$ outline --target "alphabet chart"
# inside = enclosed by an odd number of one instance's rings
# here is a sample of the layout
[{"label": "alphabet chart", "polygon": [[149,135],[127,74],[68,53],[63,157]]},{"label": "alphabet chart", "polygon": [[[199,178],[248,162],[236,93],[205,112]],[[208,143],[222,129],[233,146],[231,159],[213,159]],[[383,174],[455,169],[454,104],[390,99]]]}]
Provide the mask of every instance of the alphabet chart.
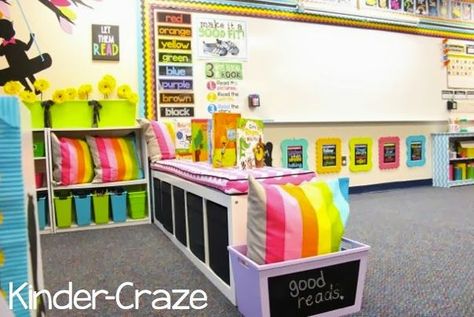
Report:
[{"label": "alphabet chart", "polygon": [[454,41],[450,40],[445,45],[445,50],[448,61],[446,68],[447,80],[447,84],[449,88],[469,88],[474,89],[474,42],[470,43],[465,41]]}]

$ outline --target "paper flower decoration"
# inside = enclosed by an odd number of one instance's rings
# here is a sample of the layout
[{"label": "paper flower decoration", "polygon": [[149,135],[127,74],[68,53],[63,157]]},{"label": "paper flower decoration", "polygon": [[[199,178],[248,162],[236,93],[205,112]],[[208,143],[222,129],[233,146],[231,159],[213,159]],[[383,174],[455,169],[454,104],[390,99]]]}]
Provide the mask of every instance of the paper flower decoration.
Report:
[{"label": "paper flower decoration", "polygon": [[8,95],[15,95],[19,94],[19,93],[22,88],[22,86],[20,82],[16,81],[9,81],[3,86],[4,92]]},{"label": "paper flower decoration", "polygon": [[133,92],[131,92],[128,97],[127,100],[133,104],[137,104],[139,100],[138,94],[137,94]]},{"label": "paper flower decoration", "polygon": [[75,88],[70,88],[66,89],[66,95],[68,100],[74,100],[76,97],[77,93]]},{"label": "paper flower decoration", "polygon": [[61,90],[56,90],[53,94],[52,99],[54,103],[59,104],[60,104],[67,100],[67,95],[65,91],[60,89]]},{"label": "paper flower decoration", "polygon": [[89,96],[89,95],[92,91],[92,85],[88,84],[83,84],[85,85],[81,85],[78,90],[78,95],[79,99],[86,100],[88,100]]},{"label": "paper flower decoration", "polygon": [[50,84],[47,80],[43,79],[37,79],[34,83],[34,88],[41,93],[45,92],[50,86]]},{"label": "paper flower decoration", "polygon": [[107,74],[105,75],[104,75],[102,79],[108,81],[112,90],[114,90],[116,86],[116,79],[111,75]]},{"label": "paper flower decoration", "polygon": [[99,91],[103,94],[105,99],[107,99],[110,94],[112,93],[113,89],[111,83],[106,79],[104,78],[99,81],[98,86]]},{"label": "paper flower decoration", "polygon": [[117,88],[117,93],[118,97],[124,99],[128,99],[130,94],[132,93],[132,91],[129,85],[122,85]]},{"label": "paper flower decoration", "polygon": [[29,103],[30,104],[36,102],[37,100],[35,93],[32,92],[27,90],[24,90],[20,92],[19,96],[21,100],[25,103]]}]

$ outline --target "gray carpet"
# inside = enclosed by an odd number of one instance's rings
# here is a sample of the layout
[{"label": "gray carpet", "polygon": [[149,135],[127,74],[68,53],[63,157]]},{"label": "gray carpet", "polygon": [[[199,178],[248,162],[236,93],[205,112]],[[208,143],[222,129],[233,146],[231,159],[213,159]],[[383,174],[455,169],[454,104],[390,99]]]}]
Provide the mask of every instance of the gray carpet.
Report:
[{"label": "gray carpet", "polygon": [[[474,316],[474,186],[445,189],[426,187],[351,195],[351,213],[346,236],[371,245],[362,311],[355,316]],[[138,289],[203,289],[208,295],[208,306],[205,310],[189,313],[185,311],[153,311],[150,300],[141,300],[139,311],[120,311],[114,303],[99,298],[96,311],[87,310],[80,312],[49,312],[50,316],[239,316],[238,312],[162,233],[151,224],[131,227],[42,236],[46,288],[53,291],[67,287],[68,281],[73,281],[74,288],[115,290],[120,283],[131,280]],[[131,292],[124,292],[123,301],[127,304],[131,302]]]}]

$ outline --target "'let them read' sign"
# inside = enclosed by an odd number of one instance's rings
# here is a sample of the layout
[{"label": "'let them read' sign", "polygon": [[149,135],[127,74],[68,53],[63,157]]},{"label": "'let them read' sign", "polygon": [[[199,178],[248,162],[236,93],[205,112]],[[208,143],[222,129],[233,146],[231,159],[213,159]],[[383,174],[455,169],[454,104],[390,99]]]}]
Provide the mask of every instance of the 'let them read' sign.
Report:
[{"label": "'let them read' sign", "polygon": [[92,60],[100,60],[119,61],[120,56],[119,35],[119,26],[111,25],[92,25]]}]

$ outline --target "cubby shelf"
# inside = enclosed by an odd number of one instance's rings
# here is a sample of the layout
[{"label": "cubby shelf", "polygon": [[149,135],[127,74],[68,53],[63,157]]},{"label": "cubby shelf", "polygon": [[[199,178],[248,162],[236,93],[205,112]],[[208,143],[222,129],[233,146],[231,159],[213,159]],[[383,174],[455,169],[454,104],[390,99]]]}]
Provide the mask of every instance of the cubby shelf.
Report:
[{"label": "cubby shelf", "polygon": [[150,223],[149,217],[142,219],[128,219],[124,222],[116,222],[110,221],[109,223],[105,224],[99,224],[91,223],[90,225],[84,226],[79,226],[76,224],[72,224],[71,227],[67,228],[56,228],[56,233],[62,232],[66,232],[79,231],[99,229],[119,227],[129,226],[133,225],[146,224]]},{"label": "cubby shelf", "polygon": [[440,187],[450,187],[468,185],[474,185],[474,179],[451,180],[449,176],[449,167],[450,163],[459,162],[459,163],[466,162],[470,162],[474,161],[474,157],[460,158],[450,158],[449,155],[450,150],[456,142],[463,141],[474,141],[474,133],[461,132],[457,133],[444,132],[442,133],[432,133],[432,150],[433,186]]},{"label": "cubby shelf", "polygon": [[455,158],[449,160],[452,162],[461,161],[465,161],[474,160],[474,157],[471,157],[467,158]]},{"label": "cubby shelf", "polygon": [[55,190],[65,190],[86,189],[95,189],[99,188],[118,187],[137,185],[142,185],[147,184],[147,180],[145,179],[138,179],[140,180],[123,181],[119,182],[99,183],[91,183],[79,184],[63,186],[53,186],[52,188]]},{"label": "cubby shelf", "polygon": [[453,181],[449,181],[448,186],[449,184],[449,187],[459,186],[468,185],[472,185],[474,184],[474,180],[473,179],[469,179],[467,180],[461,180]]},{"label": "cubby shelf", "polygon": [[49,226],[46,227],[42,230],[40,230],[40,234],[49,234],[53,232],[51,227]]},{"label": "cubby shelf", "polygon": [[130,130],[130,131],[142,129],[141,128],[140,126],[131,126],[129,127],[117,127],[97,128],[53,128],[49,130],[52,132],[78,132],[87,133],[85,134],[92,132],[109,131]]},{"label": "cubby shelf", "polygon": [[[51,129],[47,128],[43,129],[33,129],[33,135],[44,137],[45,143],[45,153],[44,157],[37,157],[34,159],[35,163],[35,169],[41,169],[45,174],[46,178],[45,187],[37,188],[37,193],[47,197],[48,215],[49,222],[44,230],[39,231],[41,234],[76,231],[115,227],[117,227],[151,223],[150,210],[151,201],[150,199],[148,175],[148,161],[146,149],[146,145],[141,128],[137,126],[129,127],[89,128]],[[87,135],[94,136],[124,136],[133,133],[136,135],[137,148],[144,173],[144,178],[136,180],[104,183],[91,183],[70,185],[66,186],[60,185],[55,185],[53,181],[53,159],[51,141],[52,132],[60,136],[84,139]],[[146,217],[142,219],[133,219],[129,218],[124,222],[113,222],[112,220],[106,224],[98,224],[92,223],[86,226],[79,226],[75,224],[67,228],[59,228],[56,224],[56,213],[54,200],[56,196],[65,191],[86,190],[93,192],[98,189],[105,189],[115,187],[125,187],[126,191],[129,186],[137,187],[146,192]]]},{"label": "cubby shelf", "polygon": [[[47,142],[49,133],[47,129],[41,128],[39,129],[32,129],[33,140],[40,140],[44,147],[44,155],[36,157],[34,157],[34,165],[35,173],[44,173],[44,182],[41,187],[36,188],[37,195],[46,196],[45,209],[47,213],[47,218],[51,220],[51,212],[52,197],[50,193],[50,184],[49,180],[50,178],[49,171],[50,173],[48,158],[48,147]],[[46,234],[53,233],[54,229],[51,225],[51,221],[43,230],[39,230],[41,234]]]}]

